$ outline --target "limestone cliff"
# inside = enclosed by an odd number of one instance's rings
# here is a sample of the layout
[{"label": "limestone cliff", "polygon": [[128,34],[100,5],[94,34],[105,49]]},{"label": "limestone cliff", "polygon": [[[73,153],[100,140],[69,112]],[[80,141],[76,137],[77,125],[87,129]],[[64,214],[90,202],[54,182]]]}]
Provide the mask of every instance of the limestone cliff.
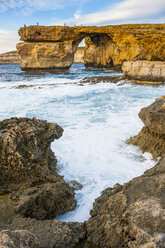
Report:
[{"label": "limestone cliff", "polygon": [[0,64],[20,64],[21,60],[17,52],[15,51],[10,51],[12,52],[8,52],[6,53],[0,54]]},{"label": "limestone cliff", "polygon": [[121,25],[97,27],[82,27],[77,26],[73,27],[61,26],[52,26],[48,27],[40,26],[32,26],[19,28],[19,35],[24,42],[17,45],[17,50],[21,58],[21,68],[24,69],[48,68],[63,69],[68,69],[73,62],[75,53],[79,44],[83,38],[86,38],[86,42],[84,60],[86,66],[97,66],[113,68],[121,68],[122,62],[130,60],[132,61],[139,60],[165,60],[165,24],[157,24],[133,25]]}]

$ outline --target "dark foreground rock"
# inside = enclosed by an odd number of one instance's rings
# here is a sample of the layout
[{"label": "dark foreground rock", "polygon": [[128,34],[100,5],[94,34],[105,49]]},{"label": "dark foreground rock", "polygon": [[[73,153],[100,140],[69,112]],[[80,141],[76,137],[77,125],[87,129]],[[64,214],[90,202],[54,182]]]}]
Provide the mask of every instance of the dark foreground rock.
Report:
[{"label": "dark foreground rock", "polygon": [[165,227],[164,223],[165,209],[165,200],[164,196],[165,188],[165,156],[155,167],[147,171],[141,176],[132,180],[122,186],[118,185],[115,188],[111,189],[110,188],[103,192],[101,196],[95,201],[93,210],[91,212],[92,217],[86,222],[86,226],[88,247],[113,248],[123,247],[138,248],[165,248]]},{"label": "dark foreground rock", "polygon": [[5,230],[0,232],[0,247],[3,248],[38,248],[40,247],[37,238],[31,233],[27,231],[22,230],[18,230],[14,231]]},{"label": "dark foreground rock", "polygon": [[61,176],[58,175],[56,167],[57,160],[50,148],[50,144],[55,139],[62,137],[63,130],[59,125],[39,120],[35,118],[31,119],[25,118],[12,118],[1,122],[0,123],[0,192],[2,196],[7,193],[11,193],[11,200],[14,211],[26,217],[41,219],[49,219],[66,211],[73,210],[76,206],[76,201],[74,197],[74,193],[73,188],[68,185]]},{"label": "dark foreground rock", "polygon": [[145,125],[139,133],[139,134],[134,137],[131,137],[126,143],[131,144],[139,146],[143,152],[150,152],[155,160],[159,157],[163,156],[165,152],[165,98],[164,96],[162,97],[157,99],[154,103],[147,107],[141,109],[139,116]]},{"label": "dark foreground rock", "polygon": [[[62,177],[58,175],[56,166],[57,162],[54,154],[50,148],[50,144],[55,139],[62,137],[63,130],[59,125],[36,119],[22,118],[11,118],[0,122],[0,208],[0,228],[1,232],[0,241],[0,247],[9,248],[35,248],[39,247],[44,248],[57,248],[66,247],[71,248],[80,242],[80,240],[84,239],[86,234],[84,224],[78,223],[64,223],[54,220],[54,217],[67,211],[72,210],[76,207],[76,203],[73,185],[69,186]],[[34,234],[29,234],[29,232]]]}]

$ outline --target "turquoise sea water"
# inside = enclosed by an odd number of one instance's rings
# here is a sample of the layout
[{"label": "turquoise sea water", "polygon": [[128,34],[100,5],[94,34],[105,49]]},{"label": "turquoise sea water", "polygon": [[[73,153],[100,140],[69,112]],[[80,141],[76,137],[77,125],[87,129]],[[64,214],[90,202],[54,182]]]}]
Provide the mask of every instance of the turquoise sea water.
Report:
[{"label": "turquoise sea water", "polygon": [[100,192],[107,187],[111,187],[117,183],[123,183],[128,181],[134,177],[141,175],[144,171],[155,164],[150,154],[142,154],[139,148],[124,144],[126,140],[139,132],[143,125],[138,116],[140,109],[152,103],[154,99],[165,94],[165,85],[156,87],[141,85],[137,85],[125,81],[115,84],[111,83],[87,84],[79,84],[81,79],[88,76],[120,74],[119,73],[106,70],[87,69],[81,64],[74,64],[67,73],[47,73],[22,72],[18,65],[0,65],[0,120],[14,116],[35,117],[60,124],[64,129],[64,133],[62,138],[52,143],[52,148],[56,155],[58,160],[59,173],[64,176],[65,180],[77,180],[83,185],[82,189],[76,192],[76,197],[79,203],[76,209],[57,218],[63,221],[83,221],[89,218],[89,212],[92,207],[93,200],[99,196]]}]

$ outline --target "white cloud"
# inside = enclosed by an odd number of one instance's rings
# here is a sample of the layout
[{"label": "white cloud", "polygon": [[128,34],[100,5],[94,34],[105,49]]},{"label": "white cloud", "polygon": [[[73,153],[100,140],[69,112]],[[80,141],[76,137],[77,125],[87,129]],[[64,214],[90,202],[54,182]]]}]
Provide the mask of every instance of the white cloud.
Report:
[{"label": "white cloud", "polygon": [[87,25],[111,24],[126,23],[135,23],[139,22],[140,23],[152,22],[154,23],[160,20],[162,21],[160,22],[165,22],[165,0],[159,0],[155,1],[151,0],[125,0],[113,6],[107,8],[107,10],[100,12],[93,13],[85,15],[81,15],[76,13],[74,17],[67,20],[63,20],[65,23],[73,25],[73,24],[80,25],[80,24]]},{"label": "white cloud", "polygon": [[36,10],[51,10],[63,8],[72,4],[79,2],[78,0],[46,0],[48,1],[44,0],[0,0],[0,11],[5,11],[10,9],[22,11],[25,14],[31,13],[35,11]]},{"label": "white cloud", "polygon": [[14,32],[6,30],[0,29],[0,53],[2,53],[10,51],[16,50],[16,43],[18,43],[19,39],[17,32]]}]

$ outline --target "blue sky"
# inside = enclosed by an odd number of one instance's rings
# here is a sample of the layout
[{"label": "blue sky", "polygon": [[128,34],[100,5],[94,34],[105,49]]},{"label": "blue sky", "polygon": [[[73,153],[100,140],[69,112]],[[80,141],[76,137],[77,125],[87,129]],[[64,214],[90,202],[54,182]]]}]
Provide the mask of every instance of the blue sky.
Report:
[{"label": "blue sky", "polygon": [[165,23],[165,0],[0,0],[0,53],[12,50],[15,50],[15,44],[19,42],[18,29],[25,24],[28,25],[36,25],[37,21],[41,25],[62,25],[65,23],[70,26],[77,25],[105,25],[131,23]]}]

